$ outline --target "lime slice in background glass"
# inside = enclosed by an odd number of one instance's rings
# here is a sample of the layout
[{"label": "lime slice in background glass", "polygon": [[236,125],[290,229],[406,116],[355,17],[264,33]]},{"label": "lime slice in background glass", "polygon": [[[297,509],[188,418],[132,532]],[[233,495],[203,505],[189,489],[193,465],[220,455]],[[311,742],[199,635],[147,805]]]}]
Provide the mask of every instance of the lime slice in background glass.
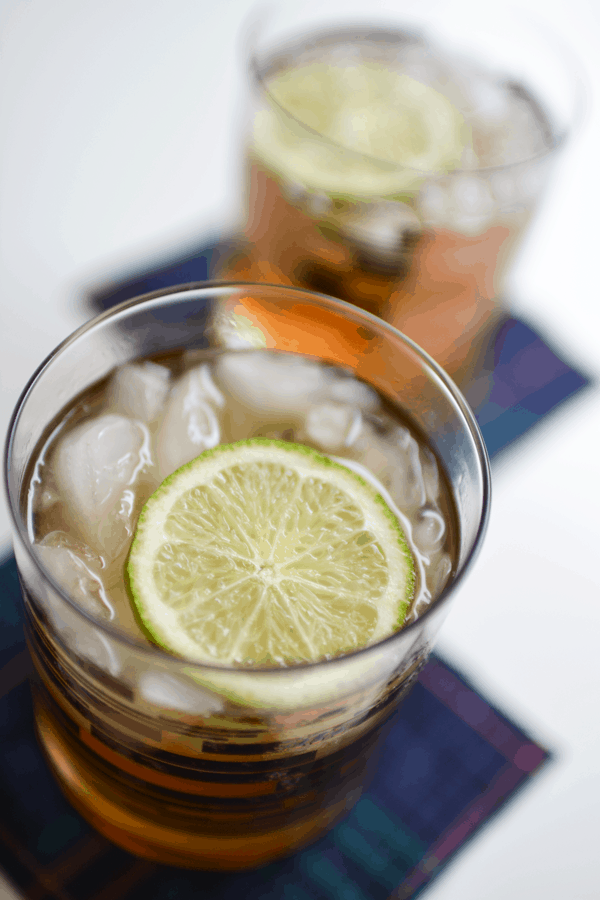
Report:
[{"label": "lime slice in background glass", "polygon": [[[307,189],[349,199],[363,197],[394,197],[418,190],[427,174],[444,174],[460,167],[466,149],[472,142],[470,131],[461,114],[442,93],[405,74],[373,62],[360,62],[350,65],[331,65],[323,62],[304,65],[279,73],[266,86],[276,104],[260,111],[255,118],[255,145],[258,152],[273,168],[293,182],[303,184]],[[344,153],[343,148],[354,152]]]}]

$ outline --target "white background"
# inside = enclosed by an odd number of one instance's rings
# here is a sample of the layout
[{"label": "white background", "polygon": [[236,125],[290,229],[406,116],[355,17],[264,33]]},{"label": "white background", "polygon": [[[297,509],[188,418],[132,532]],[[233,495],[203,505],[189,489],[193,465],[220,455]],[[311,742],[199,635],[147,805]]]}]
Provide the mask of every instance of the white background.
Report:
[{"label": "white background", "polygon": [[[1,73],[0,214],[0,430],[5,433],[11,411],[31,372],[59,341],[89,316],[81,300],[88,288],[163,258],[234,220],[239,208],[239,134],[244,118],[244,68],[239,45],[240,28],[253,3],[243,0],[0,0]],[[497,468],[492,519],[486,545],[445,626],[440,649],[471,675],[482,689],[557,754],[555,760],[462,854],[426,894],[432,900],[596,900],[600,895],[598,865],[600,838],[600,587],[598,543],[600,408],[598,390],[591,390],[542,424],[533,438],[512,450]],[[600,328],[598,270],[600,183],[600,6],[593,0],[529,0],[520,5],[559,33],[578,52],[588,86],[585,118],[562,158],[538,221],[523,247],[512,276],[513,306],[588,373],[600,378]],[[9,548],[9,518],[0,510],[0,552]],[[344,11],[346,4],[330,2],[331,9]]]}]

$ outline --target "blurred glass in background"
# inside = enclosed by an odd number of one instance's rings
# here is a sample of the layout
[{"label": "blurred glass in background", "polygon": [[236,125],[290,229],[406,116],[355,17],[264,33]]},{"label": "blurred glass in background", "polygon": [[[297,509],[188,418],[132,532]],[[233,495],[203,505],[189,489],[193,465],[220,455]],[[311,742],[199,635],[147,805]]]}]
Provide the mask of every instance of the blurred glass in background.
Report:
[{"label": "blurred glass in background", "polygon": [[246,189],[242,240],[220,256],[216,274],[297,284],[345,299],[392,322],[434,356],[461,383],[471,377],[506,306],[503,286],[513,255],[548,183],[551,167],[581,112],[582,93],[576,65],[556,37],[521,13],[494,9],[486,13],[464,4],[422,4],[417,9],[403,4],[377,4],[376,12],[366,13],[364,4],[349,4],[344,21],[314,2],[297,9],[286,3],[263,11],[252,20],[247,33],[252,101],[246,149]]}]

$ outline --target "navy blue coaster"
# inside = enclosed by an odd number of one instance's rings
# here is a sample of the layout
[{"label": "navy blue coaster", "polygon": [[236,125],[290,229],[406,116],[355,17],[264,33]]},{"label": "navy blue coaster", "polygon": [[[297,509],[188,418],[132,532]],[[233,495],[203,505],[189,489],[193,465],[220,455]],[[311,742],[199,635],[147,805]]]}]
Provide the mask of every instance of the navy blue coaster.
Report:
[{"label": "navy blue coaster", "polygon": [[458,851],[546,761],[550,755],[484,699],[468,681],[437,657],[432,657],[396,717],[384,745],[378,772],[371,786],[345,820],[328,835],[296,856],[249,873],[228,875],[183,870],[142,861],[115,846],[95,832],[68,803],[52,777],[35,738],[28,676],[30,665],[23,634],[20,594],[14,558],[10,557],[0,565],[0,866],[27,900],[198,900],[201,896],[218,900],[285,900],[383,900],[416,897]]},{"label": "navy blue coaster", "polygon": [[525,322],[507,315],[498,325],[490,338],[486,359],[480,372],[474,374],[473,383],[461,386],[471,402],[490,455],[492,459],[516,440],[528,433],[536,424],[591,382],[587,377],[569,364]]},{"label": "navy blue coaster", "polygon": [[[543,418],[590,383],[588,377],[567,363],[558,352],[525,322],[507,315],[498,325],[491,336],[480,370],[473,373],[472,383],[460,384],[473,408],[491,458],[527,433]],[[215,243],[197,249],[175,261],[171,261],[121,283],[113,283],[91,293],[87,299],[95,311],[105,310],[125,300],[153,291],[186,283],[210,279],[213,256],[222,245]]]}]

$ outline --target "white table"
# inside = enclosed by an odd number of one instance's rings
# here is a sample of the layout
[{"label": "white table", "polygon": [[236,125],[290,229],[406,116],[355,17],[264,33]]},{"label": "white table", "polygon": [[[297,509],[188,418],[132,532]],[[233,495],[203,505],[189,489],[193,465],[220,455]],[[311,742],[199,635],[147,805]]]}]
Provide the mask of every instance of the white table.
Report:
[{"label": "white table", "polygon": [[[11,411],[29,375],[46,354],[87,317],[80,300],[87,287],[125,272],[132,261],[147,263],[236,218],[240,180],[235,153],[243,114],[243,70],[236,47],[237,28],[252,4],[245,0],[217,4],[203,0],[51,0],[2,0],[0,30],[3,39],[0,246],[1,373],[0,430],[5,433]],[[426,895],[433,900],[531,900],[595,900],[600,894],[597,866],[600,837],[599,696],[600,585],[598,543],[600,394],[590,389],[540,426],[533,438],[509,453],[497,468],[492,519],[485,547],[444,629],[440,650],[468,673],[490,698],[557,753],[556,760],[459,856]],[[588,372],[600,379],[600,320],[597,269],[600,192],[600,109],[591,95],[585,124],[563,157],[543,212],[520,256],[512,277],[515,307]],[[600,86],[600,13],[594,0],[549,3],[529,0],[525,5],[576,46],[593,88]],[[9,520],[3,506],[0,512],[0,549],[9,543]],[[12,885],[2,883],[0,897],[18,897]]]}]

